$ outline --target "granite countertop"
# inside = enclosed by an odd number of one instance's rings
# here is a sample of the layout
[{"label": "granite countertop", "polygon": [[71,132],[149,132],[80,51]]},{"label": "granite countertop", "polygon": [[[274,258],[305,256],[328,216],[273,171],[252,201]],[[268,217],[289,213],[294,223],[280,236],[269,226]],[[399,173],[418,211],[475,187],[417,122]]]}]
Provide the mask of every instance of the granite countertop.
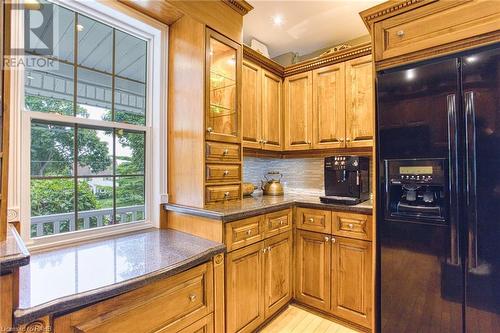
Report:
[{"label": "granite countertop", "polygon": [[174,275],[189,269],[209,260],[214,256],[225,251],[225,245],[173,230],[147,229],[147,230],[79,244],[31,254],[31,264],[20,269],[20,277],[19,307],[14,313],[15,324],[23,324],[45,315],[61,312],[67,312],[89,304],[133,290],[159,279]]},{"label": "granite countertop", "polygon": [[6,273],[13,269],[17,267],[23,266],[28,264],[30,260],[30,254],[26,248],[22,240],[14,226],[9,224],[8,227],[6,240],[0,243],[0,274]]},{"label": "granite countertop", "polygon": [[219,203],[207,204],[203,208],[199,208],[175,204],[163,204],[166,210],[214,219],[220,220],[223,222],[229,222],[249,217],[263,214],[287,208],[294,206],[308,208],[326,209],[367,214],[372,214],[373,204],[371,200],[363,202],[357,205],[327,204],[321,203],[318,195],[290,194],[286,194],[282,196],[265,196],[258,194],[254,194],[253,196],[245,197],[241,200],[228,201]]}]

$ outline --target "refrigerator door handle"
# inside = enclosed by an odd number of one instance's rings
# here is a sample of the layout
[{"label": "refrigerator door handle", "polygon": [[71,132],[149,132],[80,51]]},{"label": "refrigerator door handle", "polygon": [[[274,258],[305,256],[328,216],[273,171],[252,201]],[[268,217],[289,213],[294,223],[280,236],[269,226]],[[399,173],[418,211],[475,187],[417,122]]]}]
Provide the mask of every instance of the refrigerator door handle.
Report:
[{"label": "refrigerator door handle", "polygon": [[465,117],[466,129],[465,133],[466,145],[466,193],[468,217],[468,266],[469,270],[476,268],[478,263],[477,244],[478,244],[477,235],[477,205],[476,182],[476,118],[474,100],[474,93],[470,91],[465,93]]},{"label": "refrigerator door handle", "polygon": [[454,265],[460,265],[460,249],[458,219],[458,209],[457,192],[458,176],[457,169],[458,171],[457,130],[456,101],[456,94],[451,94],[447,96],[448,133],[448,147],[449,154],[448,158],[449,180],[450,214],[449,218],[450,224],[450,253],[449,264]]}]

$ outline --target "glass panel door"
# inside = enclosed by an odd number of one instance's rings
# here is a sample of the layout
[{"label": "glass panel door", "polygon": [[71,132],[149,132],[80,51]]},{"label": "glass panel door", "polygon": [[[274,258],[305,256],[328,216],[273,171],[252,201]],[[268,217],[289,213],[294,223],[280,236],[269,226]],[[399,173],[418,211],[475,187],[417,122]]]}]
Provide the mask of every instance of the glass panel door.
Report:
[{"label": "glass panel door", "polygon": [[240,139],[240,134],[239,96],[238,92],[240,72],[240,45],[215,32],[208,30],[207,35],[207,98],[206,122],[207,130],[207,139],[232,142],[238,142]]}]

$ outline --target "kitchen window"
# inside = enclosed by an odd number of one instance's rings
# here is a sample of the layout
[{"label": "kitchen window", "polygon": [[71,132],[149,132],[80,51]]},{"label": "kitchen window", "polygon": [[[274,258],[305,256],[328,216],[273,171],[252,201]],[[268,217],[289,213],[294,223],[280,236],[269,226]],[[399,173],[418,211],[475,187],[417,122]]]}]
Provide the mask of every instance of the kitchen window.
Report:
[{"label": "kitchen window", "polygon": [[[21,121],[22,145],[21,188],[30,189],[21,193],[21,223],[25,225],[23,237],[33,240],[68,236],[86,231],[103,232],[121,226],[118,230],[129,230],[125,225],[153,225],[152,221],[157,218],[153,209],[164,190],[153,183],[152,179],[162,173],[163,161],[158,161],[164,154],[155,155],[159,147],[153,147],[152,140],[160,138],[156,145],[162,146],[161,105],[165,106],[162,90],[164,83],[159,83],[164,76],[152,70],[154,65],[163,62],[158,59],[164,52],[158,45],[165,40],[166,27],[159,33],[148,35],[148,29],[142,30],[127,24],[124,14],[96,2],[92,3],[63,2],[49,3],[53,8],[53,20],[46,20],[43,24],[54,24],[54,28],[45,31],[54,31],[54,53],[48,56],[27,49],[25,55],[50,58],[53,65],[45,67],[25,67],[22,74]],[[107,13],[99,12],[96,8],[106,9]],[[124,20],[116,20],[121,16]]]}]

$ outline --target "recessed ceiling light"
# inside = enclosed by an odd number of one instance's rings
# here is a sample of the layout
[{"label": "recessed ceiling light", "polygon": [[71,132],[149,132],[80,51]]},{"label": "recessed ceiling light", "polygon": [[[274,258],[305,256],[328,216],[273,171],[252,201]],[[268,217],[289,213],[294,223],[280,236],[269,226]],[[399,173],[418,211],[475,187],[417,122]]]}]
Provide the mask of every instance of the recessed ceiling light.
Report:
[{"label": "recessed ceiling light", "polygon": [[78,25],[76,27],[79,32],[83,31],[84,30],[84,26],[80,24],[76,24]]},{"label": "recessed ceiling light", "polygon": [[284,19],[282,15],[278,14],[272,17],[273,24],[276,26],[282,26],[284,23]]}]

